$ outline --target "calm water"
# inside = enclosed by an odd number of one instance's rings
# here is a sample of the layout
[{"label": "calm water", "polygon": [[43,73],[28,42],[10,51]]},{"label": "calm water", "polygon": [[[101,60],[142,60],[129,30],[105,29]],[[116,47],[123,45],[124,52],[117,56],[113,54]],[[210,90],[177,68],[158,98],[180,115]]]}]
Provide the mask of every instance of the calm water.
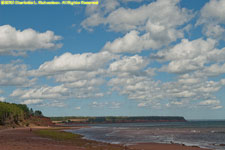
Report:
[{"label": "calm water", "polygon": [[67,130],[70,132],[80,134],[84,136],[84,138],[104,142],[111,143],[130,144],[147,142],[166,143],[171,143],[171,142],[183,144],[190,146],[199,146],[205,148],[209,148],[219,150],[225,150],[225,146],[220,146],[221,144],[225,144],[225,121],[189,121],[187,122],[160,123],[134,123],[112,124],[105,124],[93,125],[89,128],[85,128],[77,130]]}]

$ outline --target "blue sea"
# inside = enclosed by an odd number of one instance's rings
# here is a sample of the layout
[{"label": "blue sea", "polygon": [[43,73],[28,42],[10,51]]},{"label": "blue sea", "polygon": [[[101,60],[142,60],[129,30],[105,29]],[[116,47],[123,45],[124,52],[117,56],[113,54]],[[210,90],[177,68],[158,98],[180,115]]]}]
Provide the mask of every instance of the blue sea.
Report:
[{"label": "blue sea", "polygon": [[204,148],[208,148],[218,150],[225,150],[225,134],[225,121],[189,121],[187,122],[178,122],[146,123],[129,123],[107,124],[99,124],[89,125],[88,124],[89,128],[84,128],[77,130],[68,130],[66,131],[78,134],[85,136],[84,138],[103,142],[128,145],[138,143],[154,142],[157,143],[175,143],[184,144],[188,146],[198,146]]}]

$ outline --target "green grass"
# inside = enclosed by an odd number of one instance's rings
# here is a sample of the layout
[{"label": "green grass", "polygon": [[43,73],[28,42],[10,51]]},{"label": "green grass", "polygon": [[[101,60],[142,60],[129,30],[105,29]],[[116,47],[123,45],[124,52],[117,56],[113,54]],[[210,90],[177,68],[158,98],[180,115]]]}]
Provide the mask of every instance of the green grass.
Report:
[{"label": "green grass", "polygon": [[35,131],[36,134],[42,137],[50,138],[55,140],[64,141],[69,141],[81,139],[83,137],[80,135],[71,133],[57,130],[51,129],[42,129],[44,130],[39,130]]}]

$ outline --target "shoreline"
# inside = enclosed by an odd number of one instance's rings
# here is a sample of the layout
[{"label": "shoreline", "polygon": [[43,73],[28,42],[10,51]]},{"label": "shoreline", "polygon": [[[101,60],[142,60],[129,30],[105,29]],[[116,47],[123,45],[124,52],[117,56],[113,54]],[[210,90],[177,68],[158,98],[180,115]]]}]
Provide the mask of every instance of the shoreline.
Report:
[{"label": "shoreline", "polygon": [[[124,147],[128,148],[132,150],[166,150],[164,149],[169,150],[211,150],[213,149],[203,148],[199,146],[190,146],[183,144],[175,143],[171,141],[171,143],[156,143],[152,142],[140,143],[124,144],[118,144],[107,142],[100,141],[86,138],[83,139],[88,140],[89,140],[98,142],[103,143],[115,145],[122,145]],[[84,135],[78,134],[79,135],[83,136]],[[87,128],[85,127],[87,126],[83,127],[83,128]],[[70,128],[69,128],[67,129],[72,129]]]},{"label": "shoreline", "polygon": [[16,150],[14,149],[21,150],[38,150],[42,149],[47,150],[75,150],[73,149],[80,150],[135,150],[182,150],[210,150],[208,149],[190,146],[186,146],[183,144],[177,144],[173,143],[171,144],[149,143],[138,143],[134,145],[130,145],[126,146],[121,144],[112,144],[100,142],[92,140],[85,139],[81,136],[75,139],[57,140],[54,138],[46,136],[46,137],[38,135],[36,132],[45,131],[49,130],[51,132],[57,133],[57,131],[60,135],[64,134],[66,135],[69,133],[62,130],[69,129],[78,129],[83,128],[83,126],[75,127],[44,127],[34,126],[36,127],[31,127],[33,131],[30,131],[30,128],[16,128],[0,129],[0,140],[1,150]]},{"label": "shoreline", "polygon": [[[149,150],[149,148],[153,147],[154,149],[155,150],[161,150],[160,146],[161,148],[162,146],[162,150],[164,150],[170,145],[169,147],[172,147],[171,150],[202,150],[213,150],[213,149],[205,147],[201,147],[196,145],[187,144],[187,145],[184,143],[180,143],[173,141],[168,142],[170,143],[163,143],[151,142],[129,143],[126,144],[122,143],[116,143],[103,141],[99,140],[91,139],[84,137],[84,139],[88,140],[92,140],[98,142],[110,144],[113,144],[126,146],[133,149],[133,148],[137,148],[143,150]],[[85,126],[82,128],[90,128],[90,126]],[[74,133],[79,135],[84,136],[78,133]],[[170,150],[169,148],[168,150]]]},{"label": "shoreline", "polygon": [[187,146],[183,144],[178,144],[174,143],[170,144],[162,143],[153,143],[149,142],[151,143],[139,143],[132,145],[131,145],[127,147],[134,149],[132,148],[139,150],[166,150],[164,149],[169,150],[210,150],[212,149],[201,148],[198,146]]}]

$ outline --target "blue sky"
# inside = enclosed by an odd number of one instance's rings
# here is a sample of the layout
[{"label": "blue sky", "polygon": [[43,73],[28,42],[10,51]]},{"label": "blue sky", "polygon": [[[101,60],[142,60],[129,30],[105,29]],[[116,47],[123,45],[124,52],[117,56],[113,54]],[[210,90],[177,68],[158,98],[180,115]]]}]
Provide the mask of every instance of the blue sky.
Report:
[{"label": "blue sky", "polygon": [[225,41],[225,0],[155,0],[105,0],[99,1],[99,5],[51,6],[20,6],[16,5],[0,6],[0,101],[26,104],[34,109],[41,109],[46,116],[64,116],[68,115],[87,116],[141,116],[164,115],[181,115],[188,119],[224,119],[225,108]]}]

